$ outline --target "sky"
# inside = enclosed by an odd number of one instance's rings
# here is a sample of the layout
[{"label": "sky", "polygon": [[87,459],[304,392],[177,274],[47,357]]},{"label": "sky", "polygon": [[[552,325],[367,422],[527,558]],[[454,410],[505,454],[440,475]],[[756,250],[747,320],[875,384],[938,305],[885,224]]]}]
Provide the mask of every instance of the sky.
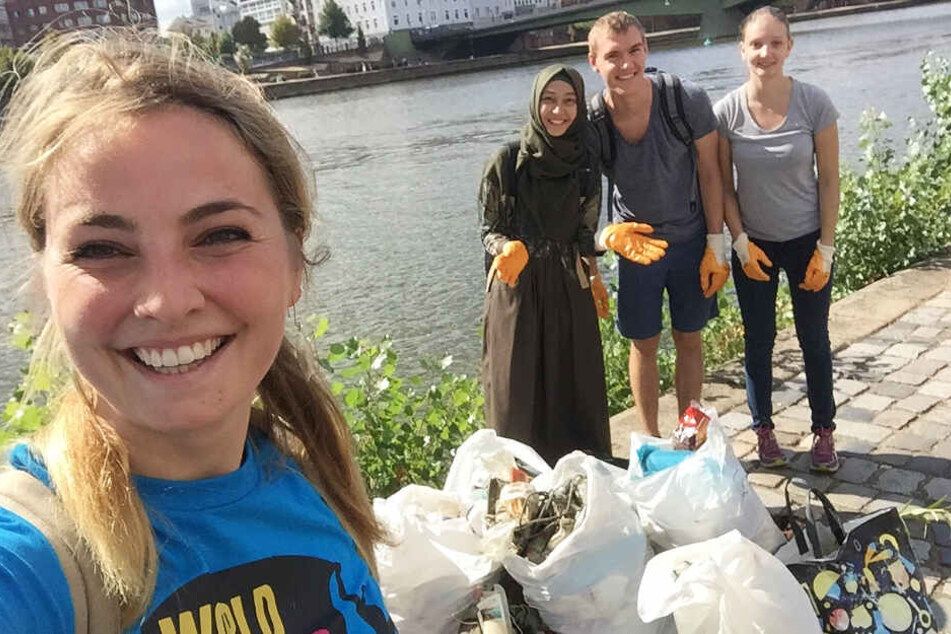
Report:
[{"label": "sky", "polygon": [[174,18],[183,15],[191,15],[190,0],[155,0],[155,6],[160,28],[162,30],[166,29]]}]

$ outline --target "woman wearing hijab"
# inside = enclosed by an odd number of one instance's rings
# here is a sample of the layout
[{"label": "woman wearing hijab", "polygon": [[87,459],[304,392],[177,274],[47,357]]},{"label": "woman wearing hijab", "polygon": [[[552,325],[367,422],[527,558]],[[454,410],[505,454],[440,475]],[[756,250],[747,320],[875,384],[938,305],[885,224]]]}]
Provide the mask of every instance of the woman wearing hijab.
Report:
[{"label": "woman wearing hijab", "polygon": [[595,240],[600,204],[600,175],[585,147],[583,135],[586,122],[583,80],[577,71],[561,64],[544,68],[534,79],[528,119],[518,141],[503,146],[487,163],[478,197],[483,215],[482,234],[488,272],[484,319],[483,377],[487,422],[501,435],[532,445],[550,463],[577,448],[602,456],[611,453],[602,351],[597,318],[608,318],[608,299],[595,262]]}]

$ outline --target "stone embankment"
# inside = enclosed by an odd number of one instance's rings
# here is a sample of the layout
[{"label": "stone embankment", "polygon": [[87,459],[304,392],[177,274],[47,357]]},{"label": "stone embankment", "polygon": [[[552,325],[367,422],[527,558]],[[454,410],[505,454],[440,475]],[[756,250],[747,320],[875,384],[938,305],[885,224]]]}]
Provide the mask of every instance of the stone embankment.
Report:
[{"label": "stone embankment", "polygon": [[[772,511],[784,506],[783,489],[789,477],[804,477],[812,487],[825,491],[836,506],[848,515],[871,512],[889,506],[951,504],[951,256],[897,273],[834,303],[830,312],[830,336],[834,352],[836,416],[836,442],[843,465],[833,476],[809,473],[811,439],[810,418],[802,360],[793,328],[783,331],[777,339],[774,355],[774,418],[776,434],[789,459],[788,468],[766,470],[759,466],[744,385],[742,362],[734,362],[710,375],[704,387],[704,402],[717,408],[721,422],[731,435],[734,452],[747,469],[751,484]],[[939,631],[951,632],[951,537],[947,523],[931,525],[927,531],[922,523],[909,522],[913,545],[925,571],[928,588],[943,627]],[[630,432],[636,427],[636,414],[631,409],[611,418],[614,455],[628,456]],[[671,393],[661,398],[661,432],[669,436],[678,417],[675,397]]]}]

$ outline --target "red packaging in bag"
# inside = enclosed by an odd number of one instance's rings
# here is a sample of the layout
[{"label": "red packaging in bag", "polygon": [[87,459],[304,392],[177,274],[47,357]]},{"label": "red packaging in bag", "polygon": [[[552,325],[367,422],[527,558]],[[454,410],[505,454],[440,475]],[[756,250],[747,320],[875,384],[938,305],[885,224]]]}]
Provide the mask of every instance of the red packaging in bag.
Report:
[{"label": "red packaging in bag", "polygon": [[674,449],[695,451],[705,443],[707,436],[707,428],[710,418],[701,408],[699,403],[693,400],[680,417],[678,426],[674,431],[672,437]]}]

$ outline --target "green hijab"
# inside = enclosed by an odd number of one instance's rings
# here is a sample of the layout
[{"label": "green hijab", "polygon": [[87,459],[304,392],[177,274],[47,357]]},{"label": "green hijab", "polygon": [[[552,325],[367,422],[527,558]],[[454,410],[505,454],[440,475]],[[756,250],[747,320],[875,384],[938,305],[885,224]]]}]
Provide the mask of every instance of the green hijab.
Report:
[{"label": "green hijab", "polygon": [[[556,232],[556,227],[580,214],[580,185],[579,170],[588,162],[583,136],[584,127],[587,123],[583,81],[579,73],[566,65],[552,65],[542,70],[534,79],[529,121],[522,131],[517,161],[516,209],[531,219],[542,236]],[[565,81],[573,86],[577,99],[577,116],[562,136],[553,138],[544,127],[539,113],[543,90],[553,80]]]},{"label": "green hijab", "polygon": [[[582,133],[586,120],[585,94],[583,81],[577,70],[562,64],[545,67],[534,79],[529,109],[530,119],[521,132],[521,143],[517,163],[517,168],[526,163],[532,176],[536,178],[560,178],[578,170],[583,165],[585,158],[585,147]],[[574,89],[577,99],[578,109],[576,118],[566,132],[560,137],[552,137],[545,128],[539,113],[543,91],[552,80],[560,80],[570,84]]]}]

